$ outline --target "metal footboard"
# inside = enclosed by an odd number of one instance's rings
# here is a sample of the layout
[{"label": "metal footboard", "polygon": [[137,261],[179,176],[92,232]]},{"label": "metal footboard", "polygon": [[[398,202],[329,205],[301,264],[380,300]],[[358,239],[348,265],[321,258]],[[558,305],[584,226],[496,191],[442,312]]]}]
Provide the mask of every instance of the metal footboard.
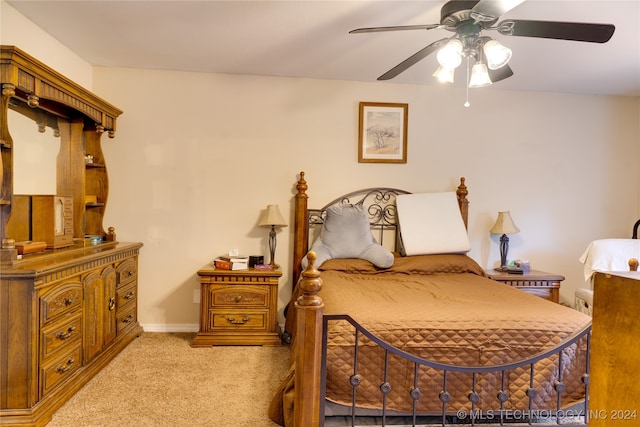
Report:
[{"label": "metal footboard", "polygon": [[[413,365],[413,376],[414,387],[407,391],[407,399],[411,399],[412,411],[406,417],[411,419],[412,426],[425,424],[417,424],[420,415],[417,410],[417,403],[424,394],[418,387],[419,367],[428,367],[442,372],[442,388],[438,392],[438,398],[442,404],[441,413],[433,414],[438,421],[436,425],[448,426],[453,423],[460,425],[461,418],[465,418],[462,423],[474,426],[478,424],[509,425],[516,421],[518,425],[529,424],[538,427],[558,425],[586,426],[588,421],[589,383],[589,356],[591,332],[591,324],[572,337],[548,350],[521,361],[500,365],[468,367],[448,365],[417,357],[393,346],[375,336],[348,315],[325,315],[323,317],[321,380],[321,402],[320,425],[324,427],[327,374],[327,334],[329,322],[340,321],[348,321],[354,328],[355,347],[353,352],[354,362],[354,373],[347,379],[353,388],[351,415],[351,426],[357,425],[356,406],[356,398],[358,387],[362,380],[358,372],[359,342],[363,336],[384,350],[385,363],[389,363],[390,354],[407,360]],[[582,378],[585,389],[584,407],[573,411],[562,411],[562,399],[565,388],[563,381],[563,352],[569,347],[579,342],[582,338],[586,338],[586,364]],[[558,372],[553,387],[557,397],[556,409],[544,411],[534,410],[533,401],[537,393],[534,385],[535,363],[557,355]],[[526,392],[528,410],[518,411],[505,409],[505,403],[510,397],[505,388],[505,379],[508,372],[518,368],[529,370],[529,386]],[[463,373],[472,377],[472,386],[467,396],[471,410],[454,411],[446,406],[451,399],[446,376],[451,373]],[[497,374],[501,378],[502,388],[492,402],[480,402],[482,398],[476,389],[477,377],[485,373]],[[388,382],[387,369],[385,364],[384,375],[380,382],[381,399],[380,404],[380,414],[382,425],[386,425],[386,419],[393,413],[387,409],[386,395],[394,385]],[[477,411],[481,403],[483,408],[489,406],[496,409]]]}]

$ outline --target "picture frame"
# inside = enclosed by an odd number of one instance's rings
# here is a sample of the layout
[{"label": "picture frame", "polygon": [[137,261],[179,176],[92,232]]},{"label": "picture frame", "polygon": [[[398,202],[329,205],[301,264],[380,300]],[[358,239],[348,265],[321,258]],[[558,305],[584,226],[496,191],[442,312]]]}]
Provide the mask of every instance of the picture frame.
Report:
[{"label": "picture frame", "polygon": [[408,104],[398,103],[359,102],[359,109],[358,163],[407,163],[407,158]]}]

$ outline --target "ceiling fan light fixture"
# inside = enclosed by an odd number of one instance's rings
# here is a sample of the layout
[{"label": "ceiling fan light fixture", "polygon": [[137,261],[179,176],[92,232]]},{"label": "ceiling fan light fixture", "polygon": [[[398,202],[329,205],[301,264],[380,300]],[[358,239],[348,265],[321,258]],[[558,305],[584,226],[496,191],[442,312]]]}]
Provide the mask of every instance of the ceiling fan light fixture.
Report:
[{"label": "ceiling fan light fixture", "polygon": [[442,67],[450,69],[454,69],[460,65],[462,61],[462,55],[463,45],[461,41],[453,37],[445,46],[438,51],[437,55],[437,59],[439,63]]},{"label": "ceiling fan light fixture", "polygon": [[442,66],[439,66],[437,70],[434,72],[433,77],[436,77],[439,82],[444,83],[454,83],[454,73],[455,69],[451,68],[447,68]]},{"label": "ceiling fan light fixture", "polygon": [[491,85],[492,83],[488,73],[487,65],[483,63],[478,61],[473,66],[471,72],[468,88],[479,88]]},{"label": "ceiling fan light fixture", "polygon": [[498,69],[507,64],[511,58],[512,54],[512,50],[506,47],[496,40],[489,40],[484,44],[483,48],[484,52],[487,62],[488,68],[494,70]]}]

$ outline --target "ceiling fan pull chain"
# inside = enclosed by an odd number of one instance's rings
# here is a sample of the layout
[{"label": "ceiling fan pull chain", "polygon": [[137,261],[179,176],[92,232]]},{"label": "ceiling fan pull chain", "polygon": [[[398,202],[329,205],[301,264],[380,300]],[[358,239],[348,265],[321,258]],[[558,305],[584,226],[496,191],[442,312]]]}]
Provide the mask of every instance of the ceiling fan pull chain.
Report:
[{"label": "ceiling fan pull chain", "polygon": [[470,58],[471,57],[467,56],[466,73],[466,100],[464,104],[464,107],[468,107],[470,106],[469,97],[469,85],[470,81],[469,72],[469,64]]}]

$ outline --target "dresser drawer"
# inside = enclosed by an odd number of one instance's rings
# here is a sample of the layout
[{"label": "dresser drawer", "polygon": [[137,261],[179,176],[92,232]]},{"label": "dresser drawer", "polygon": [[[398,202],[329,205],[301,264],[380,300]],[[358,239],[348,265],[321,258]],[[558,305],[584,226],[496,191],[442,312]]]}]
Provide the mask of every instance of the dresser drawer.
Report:
[{"label": "dresser drawer", "polygon": [[82,354],[81,341],[77,340],[72,349],[57,358],[53,358],[51,362],[42,365],[40,378],[41,380],[41,389],[42,397],[46,396],[50,391],[54,390],[57,386],[68,378],[82,366]]},{"label": "dresser drawer", "polygon": [[53,353],[63,348],[72,346],[76,340],[82,336],[82,323],[81,312],[79,311],[70,316],[63,318],[56,322],[46,326],[41,329],[41,353],[43,362]]},{"label": "dresser drawer", "polygon": [[130,283],[137,278],[137,262],[133,259],[127,259],[116,267],[117,281],[117,285],[120,286]]},{"label": "dresser drawer", "polygon": [[137,293],[137,282],[133,282],[127,285],[117,288],[116,292],[117,298],[117,304],[118,310],[125,308],[127,304],[135,302]]},{"label": "dresser drawer", "polygon": [[117,317],[117,331],[118,333],[122,330],[131,325],[136,323],[137,318],[136,313],[136,305],[132,304],[123,310],[118,310]]},{"label": "dresser drawer", "polygon": [[263,310],[252,310],[240,311],[236,310],[220,311],[211,310],[209,314],[209,322],[211,330],[240,329],[266,330],[267,326],[268,312]]},{"label": "dresser drawer", "polygon": [[82,284],[79,277],[55,287],[52,291],[43,293],[40,298],[40,303],[41,323],[43,324],[56,317],[72,311],[81,307],[83,296]]},{"label": "dresser drawer", "polygon": [[210,289],[211,296],[210,300],[211,308],[233,307],[254,308],[268,308],[269,304],[270,291],[270,287],[264,286],[232,285],[234,286],[211,286]]}]

